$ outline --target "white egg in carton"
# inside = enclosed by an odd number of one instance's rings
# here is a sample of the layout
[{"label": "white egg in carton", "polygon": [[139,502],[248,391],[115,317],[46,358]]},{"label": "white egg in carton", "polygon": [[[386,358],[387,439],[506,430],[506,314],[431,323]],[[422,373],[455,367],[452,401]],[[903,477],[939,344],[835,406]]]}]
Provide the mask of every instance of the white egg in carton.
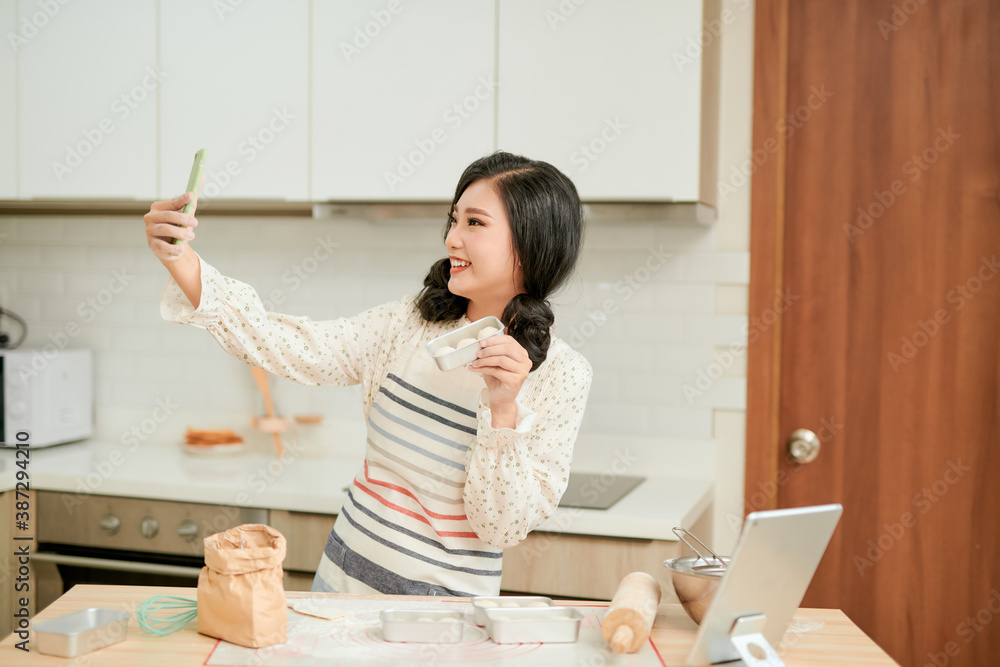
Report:
[{"label": "white egg in carton", "polygon": [[504,334],[504,325],[499,319],[493,316],[488,316],[436,338],[429,342],[426,346],[429,354],[434,358],[437,365],[442,371],[449,371],[466,365],[474,361],[480,348],[479,341],[492,336]]}]

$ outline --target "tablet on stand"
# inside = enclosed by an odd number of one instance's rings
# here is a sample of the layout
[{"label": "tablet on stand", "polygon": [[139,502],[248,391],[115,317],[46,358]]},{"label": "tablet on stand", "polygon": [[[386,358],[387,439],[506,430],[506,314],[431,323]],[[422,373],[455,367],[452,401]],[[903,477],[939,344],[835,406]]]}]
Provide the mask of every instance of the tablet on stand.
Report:
[{"label": "tablet on stand", "polygon": [[798,608],[844,509],[838,504],[755,512],[749,514],[727,570],[700,625],[686,665],[699,666],[740,660],[749,667],[776,667],[785,665],[774,649],[780,641],[789,622]]}]

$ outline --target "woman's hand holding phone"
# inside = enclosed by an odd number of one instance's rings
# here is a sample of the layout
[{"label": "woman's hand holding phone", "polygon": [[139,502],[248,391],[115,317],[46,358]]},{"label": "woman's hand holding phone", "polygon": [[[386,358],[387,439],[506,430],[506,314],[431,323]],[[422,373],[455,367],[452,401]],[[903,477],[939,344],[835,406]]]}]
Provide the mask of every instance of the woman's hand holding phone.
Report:
[{"label": "woman's hand holding phone", "polygon": [[[189,251],[188,244],[183,242],[193,240],[195,236],[194,229],[198,223],[194,215],[197,203],[195,193],[187,192],[171,199],[153,202],[150,210],[144,217],[146,228],[147,242],[154,255],[164,263],[173,262],[177,260]],[[183,213],[181,209],[191,204],[190,213]]]},{"label": "woman's hand holding phone", "polygon": [[185,254],[185,242],[194,239],[193,227],[197,225],[197,220],[193,217],[197,207],[197,199],[204,180],[204,170],[207,158],[207,149],[202,148],[196,152],[185,193],[172,199],[154,202],[151,207],[150,212],[145,215],[147,242],[154,254],[164,263],[174,262]]},{"label": "woman's hand holding phone", "polygon": [[494,428],[516,428],[517,409],[515,400],[532,367],[532,363],[526,350],[510,335],[501,335],[487,337],[480,342],[481,348],[478,353],[478,358],[468,366],[469,370],[482,374],[487,387]]},{"label": "woman's hand holding phone", "polygon": [[[201,262],[198,256],[186,242],[195,239],[194,228],[199,223],[194,216],[197,204],[197,192],[186,192],[171,199],[153,202],[149,211],[144,217],[146,229],[147,243],[154,255],[162,262],[195,309],[199,306],[201,294]],[[188,205],[190,213],[181,212]]]}]

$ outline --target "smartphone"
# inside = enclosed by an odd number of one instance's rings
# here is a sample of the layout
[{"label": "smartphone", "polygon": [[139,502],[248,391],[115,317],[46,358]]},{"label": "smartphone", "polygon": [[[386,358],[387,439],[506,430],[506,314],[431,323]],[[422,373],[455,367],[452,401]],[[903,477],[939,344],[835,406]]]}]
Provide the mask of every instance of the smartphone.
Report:
[{"label": "smartphone", "polygon": [[[189,180],[185,192],[197,193],[204,171],[207,154],[207,149],[204,148],[197,151],[194,158],[194,162],[189,176]],[[181,213],[190,214],[196,201],[193,198],[192,200],[181,209]],[[183,243],[183,239],[174,238],[171,243],[176,244]]]}]

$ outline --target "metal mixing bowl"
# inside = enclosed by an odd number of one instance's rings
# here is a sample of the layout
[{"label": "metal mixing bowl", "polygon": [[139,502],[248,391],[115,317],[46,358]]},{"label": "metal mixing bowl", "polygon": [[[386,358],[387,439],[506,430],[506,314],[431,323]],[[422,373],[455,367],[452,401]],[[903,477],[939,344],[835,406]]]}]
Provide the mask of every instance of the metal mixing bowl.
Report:
[{"label": "metal mixing bowl", "polygon": [[709,558],[686,556],[666,560],[663,565],[670,570],[673,587],[684,609],[696,624],[700,623],[708,609],[730,561],[729,557]]}]

